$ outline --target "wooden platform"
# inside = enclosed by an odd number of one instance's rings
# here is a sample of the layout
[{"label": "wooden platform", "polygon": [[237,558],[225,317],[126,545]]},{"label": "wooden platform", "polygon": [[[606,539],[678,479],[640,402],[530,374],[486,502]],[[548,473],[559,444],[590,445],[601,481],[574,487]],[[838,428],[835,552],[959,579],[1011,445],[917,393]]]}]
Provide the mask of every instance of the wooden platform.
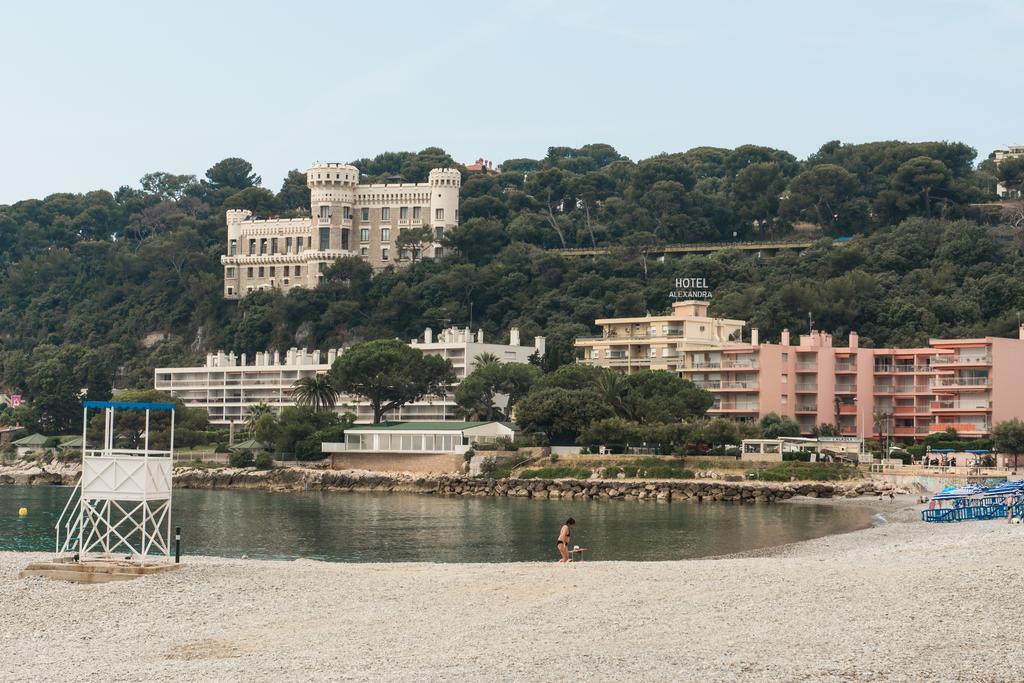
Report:
[{"label": "wooden platform", "polygon": [[55,559],[51,561],[30,563],[19,574],[19,578],[41,577],[80,583],[101,583],[130,580],[148,575],[182,569],[185,565],[162,562],[143,565],[135,561],[121,560],[88,560],[77,563],[72,557]]}]

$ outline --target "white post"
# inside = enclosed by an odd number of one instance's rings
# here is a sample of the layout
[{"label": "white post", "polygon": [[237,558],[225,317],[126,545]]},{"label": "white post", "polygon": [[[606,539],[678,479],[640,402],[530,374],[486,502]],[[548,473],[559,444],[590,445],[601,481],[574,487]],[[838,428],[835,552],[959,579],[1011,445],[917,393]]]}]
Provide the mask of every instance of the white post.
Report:
[{"label": "white post", "polygon": [[150,410],[147,408],[145,412],[145,430],[144,453],[144,457],[148,459],[149,449],[150,425]]}]

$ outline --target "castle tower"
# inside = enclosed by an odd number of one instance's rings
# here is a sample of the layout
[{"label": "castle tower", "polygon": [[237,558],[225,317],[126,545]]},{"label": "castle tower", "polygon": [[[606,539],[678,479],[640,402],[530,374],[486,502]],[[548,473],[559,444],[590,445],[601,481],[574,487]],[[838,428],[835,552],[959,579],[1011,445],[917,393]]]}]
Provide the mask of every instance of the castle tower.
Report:
[{"label": "castle tower", "polygon": [[355,190],[359,182],[359,170],[351,165],[335,163],[316,163],[307,170],[307,182],[311,192],[311,210],[314,229],[313,238],[313,250],[333,250],[350,251],[352,242],[352,215],[355,198]]},{"label": "castle tower", "polygon": [[429,220],[434,232],[435,246],[441,246],[437,244],[447,230],[458,225],[459,219],[458,212],[461,175],[457,169],[449,168],[436,168],[429,172],[428,181],[431,192]]}]

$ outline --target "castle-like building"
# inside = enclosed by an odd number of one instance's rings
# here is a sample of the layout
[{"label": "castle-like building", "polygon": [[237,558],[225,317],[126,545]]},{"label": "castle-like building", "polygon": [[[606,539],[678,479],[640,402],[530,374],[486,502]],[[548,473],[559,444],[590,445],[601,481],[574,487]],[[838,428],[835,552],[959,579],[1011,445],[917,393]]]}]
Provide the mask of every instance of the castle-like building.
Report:
[{"label": "castle-like building", "polygon": [[[311,191],[311,217],[284,219],[256,219],[249,210],[227,210],[227,253],[220,258],[224,269],[224,297],[235,300],[259,289],[278,288],[315,287],[323,273],[336,259],[357,254],[378,270],[394,265],[399,266],[421,257],[432,258],[444,254],[440,241],[446,231],[457,225],[461,174],[456,168],[431,169],[426,183],[359,184],[360,172],[355,166],[335,163],[316,163],[307,172],[307,183]],[[428,228],[431,236],[426,241],[398,248],[397,239],[402,230]]]}]

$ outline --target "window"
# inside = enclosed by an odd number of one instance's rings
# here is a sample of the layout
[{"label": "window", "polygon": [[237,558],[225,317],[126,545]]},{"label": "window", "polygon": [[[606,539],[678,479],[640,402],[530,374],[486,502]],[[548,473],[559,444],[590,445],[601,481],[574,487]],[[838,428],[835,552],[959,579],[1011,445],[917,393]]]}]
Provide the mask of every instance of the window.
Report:
[{"label": "window", "polygon": [[290,274],[290,266],[286,265],[285,264],[283,271],[284,276],[287,278]]},{"label": "window", "polygon": [[347,229],[341,229],[341,249],[347,251],[349,248],[349,235],[350,231]]},{"label": "window", "polygon": [[402,220],[407,220],[408,218],[408,207],[400,207],[399,218]]},{"label": "window", "polygon": [[351,218],[351,208],[348,206],[344,206],[343,209],[343,219],[346,220],[350,220]]},{"label": "window", "polygon": [[276,266],[270,266],[269,269],[269,273],[270,277],[275,277],[276,275]]},{"label": "window", "polygon": [[370,228],[362,228],[360,231],[360,241],[364,242],[368,242],[370,238]]},{"label": "window", "polygon": [[229,251],[229,255],[232,256],[236,255],[237,249],[237,240],[233,239],[230,242]]},{"label": "window", "polygon": [[385,247],[381,249],[381,261],[385,261],[389,260],[389,248]]},{"label": "window", "polygon": [[250,287],[247,287],[247,293],[250,294],[254,291],[254,288],[252,286],[248,286]]},{"label": "window", "polygon": [[328,250],[330,247],[330,228],[319,228],[319,250],[322,251]]},{"label": "window", "polygon": [[390,219],[390,207],[381,207],[381,220],[385,221]]},{"label": "window", "polygon": [[458,222],[459,218],[459,210],[457,209],[455,209],[455,221]]},{"label": "window", "polygon": [[360,248],[360,253],[361,257],[366,258],[368,257],[368,248],[364,246]]},{"label": "window", "polygon": [[293,239],[290,237],[285,237],[285,253],[292,253],[292,247]]},{"label": "window", "polygon": [[317,267],[318,265],[318,273],[322,274],[323,273],[325,272],[326,267],[326,263],[324,262],[318,262]]},{"label": "window", "polygon": [[436,258],[441,258],[443,255],[443,248],[441,247],[435,247],[434,252],[435,259]]},{"label": "window", "polygon": [[438,220],[444,220],[444,209],[442,208],[437,208],[435,211],[435,219]]},{"label": "window", "polygon": [[265,255],[267,252],[267,239],[265,238],[260,239],[259,251],[260,255]]},{"label": "window", "polygon": [[265,268],[261,265],[258,269],[258,276],[261,278],[265,277]]},{"label": "window", "polygon": [[369,219],[369,208],[365,207],[364,206],[361,210],[361,220],[364,221],[368,221]]},{"label": "window", "polygon": [[319,206],[319,218],[322,220],[327,220],[331,217],[329,211],[330,209],[329,205],[323,204]]},{"label": "window", "polygon": [[420,206],[416,206],[414,207],[413,208],[413,220],[420,220],[421,218],[421,208]]},{"label": "window", "polygon": [[256,240],[254,239],[250,239],[249,242],[249,247],[248,254],[251,255],[255,255],[256,251]]},{"label": "window", "polygon": [[226,277],[229,278],[233,278],[236,276],[236,272],[234,267],[227,267],[226,270]]},{"label": "window", "polygon": [[278,254],[278,240],[275,236],[275,238],[271,238],[271,245],[270,249],[272,254]]},{"label": "window", "polygon": [[247,277],[252,279],[253,275],[253,267],[248,267],[247,270]]},{"label": "window", "polygon": [[382,242],[386,242],[390,241],[390,228],[381,228],[380,233],[380,238]]},{"label": "window", "polygon": [[295,277],[299,277],[301,274],[301,267],[297,265],[294,268],[294,273]]},{"label": "window", "polygon": [[436,226],[435,229],[435,237],[438,241],[442,239],[444,234],[444,230],[443,226]]},{"label": "window", "polygon": [[231,286],[227,287],[227,295],[229,296],[233,295],[233,287],[229,287]]}]

